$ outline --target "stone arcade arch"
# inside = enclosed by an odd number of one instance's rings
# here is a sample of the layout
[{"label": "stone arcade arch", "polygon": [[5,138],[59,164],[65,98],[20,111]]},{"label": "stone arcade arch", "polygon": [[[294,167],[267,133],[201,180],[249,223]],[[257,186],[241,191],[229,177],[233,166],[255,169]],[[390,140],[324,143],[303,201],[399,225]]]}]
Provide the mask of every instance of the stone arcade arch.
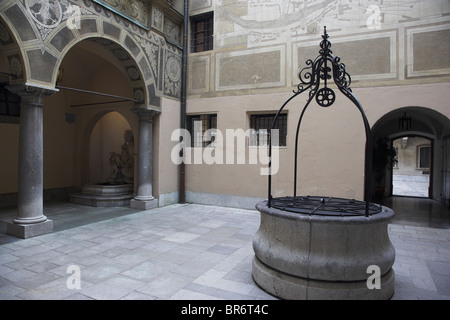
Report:
[{"label": "stone arcade arch", "polygon": [[[71,28],[68,23],[66,11],[71,2],[67,1],[59,1],[51,4],[58,19],[57,24],[42,20],[31,11],[28,2],[7,0],[0,3],[1,47],[9,67],[7,71],[16,75],[9,79],[8,89],[21,97],[21,107],[18,172],[18,209],[16,219],[7,225],[7,233],[13,235],[25,238],[52,231],[52,223],[43,213],[44,166],[43,153],[44,128],[43,113],[45,102],[50,99],[54,99],[56,92],[63,90],[58,87],[58,78],[61,74],[60,67],[66,55],[72,48],[85,41],[99,45],[109,52],[107,59],[115,60],[121,66],[123,75],[127,78],[131,91],[131,99],[138,101],[128,111],[134,118],[132,126],[137,143],[137,169],[136,196],[131,205],[136,208],[148,209],[157,205],[152,193],[152,125],[154,117],[161,113],[161,97],[164,90],[162,78],[158,83],[159,70],[164,70],[156,65],[165,58],[163,51],[174,56],[179,55],[179,49],[168,47],[161,37],[139,28],[104,8],[87,1],[73,0],[82,9],[78,28]],[[159,43],[161,48],[153,44]]]},{"label": "stone arcade arch", "polygon": [[[132,131],[134,140],[138,141],[139,126],[137,113],[132,110],[141,108],[147,110],[136,95],[136,88],[143,84],[141,71],[129,53],[119,44],[108,39],[93,37],[81,41],[74,45],[66,53],[59,67],[58,81],[56,87],[61,91],[50,98],[53,100],[62,95],[66,111],[72,115],[74,123],[74,135],[75,141],[74,150],[74,185],[83,188],[86,184],[99,183],[106,183],[107,178],[103,181],[93,181],[97,179],[91,176],[92,171],[90,165],[93,160],[90,154],[91,133],[97,122],[105,115],[111,112],[118,112],[127,124],[127,128]],[[128,205],[130,196],[127,191],[125,195],[121,195],[121,201],[107,201],[86,195],[71,195],[71,201],[80,204],[99,206]],[[100,148],[108,148],[114,139],[118,140],[116,150],[104,150],[104,152],[120,152],[120,146],[123,142],[124,125],[119,125],[115,129],[122,132],[114,132],[112,127],[102,135]],[[108,155],[103,154],[104,159],[95,159],[106,166],[110,163]],[[131,191],[138,189],[136,181],[131,187]],[[133,167],[139,171],[139,166],[134,163]],[[137,154],[136,150],[133,156],[135,162]],[[148,147],[141,152],[150,152]]]},{"label": "stone arcade arch", "polygon": [[[411,106],[396,109],[389,112],[382,116],[372,127],[372,134],[375,141],[380,138],[386,138],[390,141],[399,137],[406,136],[420,136],[425,137],[432,141],[433,149],[431,157],[432,159],[432,169],[430,173],[430,198],[444,202],[447,201],[450,196],[445,190],[445,174],[442,170],[450,160],[442,151],[450,133],[450,119],[438,111],[424,107]],[[383,173],[384,179],[383,185],[386,190],[384,196],[392,194],[392,171],[386,168]],[[406,127],[401,124],[401,117],[405,115],[411,118],[410,126]]]},{"label": "stone arcade arch", "polygon": [[[98,7],[85,0],[80,6],[79,28],[71,27],[64,13],[70,4],[66,1],[55,2],[54,6],[59,6],[55,11],[60,17],[58,23],[43,22],[36,18],[29,6],[29,0],[24,3],[10,0],[0,4],[0,17],[6,26],[11,29],[11,33],[19,39],[16,54],[20,50],[23,64],[16,68],[22,68],[25,75],[24,79],[27,83],[34,84],[50,88],[54,88],[58,76],[59,66],[67,52],[75,45],[85,39],[98,37],[102,39],[104,45],[110,49],[122,63],[129,75],[133,88],[134,97],[141,101],[146,105],[151,105],[155,107],[160,107],[160,101],[156,87],[155,61],[145,52],[143,48],[150,52],[155,49],[149,47],[152,43],[141,38],[136,38],[129,30],[137,31],[143,35],[143,31],[119,18],[106,9]],[[149,40],[158,41],[148,34]],[[138,78],[135,70],[141,71]],[[138,69],[132,70],[132,65]]]}]

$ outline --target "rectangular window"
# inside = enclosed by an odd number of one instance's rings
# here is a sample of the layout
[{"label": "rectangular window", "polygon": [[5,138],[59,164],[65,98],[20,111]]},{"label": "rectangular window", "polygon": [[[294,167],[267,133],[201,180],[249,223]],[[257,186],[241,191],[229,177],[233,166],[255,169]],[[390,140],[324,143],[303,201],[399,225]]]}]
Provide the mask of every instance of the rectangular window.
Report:
[{"label": "rectangular window", "polygon": [[[250,126],[253,132],[250,138],[249,145],[252,146],[268,146],[268,137],[269,129],[271,129],[273,120],[276,114],[254,114],[250,116]],[[279,135],[279,146],[286,146],[287,130],[287,114],[280,114],[277,119],[274,129],[278,129]]]},{"label": "rectangular window", "polygon": [[0,85],[0,116],[19,117],[20,115],[20,101],[21,101],[20,97],[12,93],[5,88],[5,85]]},{"label": "rectangular window", "polygon": [[217,124],[217,114],[203,114],[201,115],[187,115],[187,129],[191,136],[191,147],[208,147],[206,146],[214,147],[217,145],[215,140],[216,136]]},{"label": "rectangular window", "polygon": [[200,52],[208,51],[213,49],[213,12],[196,16],[191,18],[191,27],[192,31],[191,36],[191,52],[195,53]]},{"label": "rectangular window", "polygon": [[431,147],[432,146],[428,145],[417,146],[417,168],[420,169],[430,169],[431,163]]}]

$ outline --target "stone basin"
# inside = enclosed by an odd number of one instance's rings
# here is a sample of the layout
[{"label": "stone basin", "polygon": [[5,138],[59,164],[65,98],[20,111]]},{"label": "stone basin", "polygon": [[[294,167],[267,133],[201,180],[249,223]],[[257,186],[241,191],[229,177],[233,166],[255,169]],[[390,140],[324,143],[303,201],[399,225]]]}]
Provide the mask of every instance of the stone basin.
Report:
[{"label": "stone basin", "polygon": [[81,193],[73,194],[70,195],[70,202],[77,204],[98,207],[110,207],[129,206],[131,198],[133,197],[133,185],[131,184],[112,185],[102,184],[93,184],[91,185],[86,185],[82,187]]},{"label": "stone basin", "polygon": [[[254,256],[252,274],[255,282],[266,291],[283,299],[390,299],[394,291],[394,272],[392,268],[395,258],[395,250],[388,236],[388,223],[395,213],[392,209],[382,206],[380,212],[367,217],[363,215],[320,215],[295,213],[267,206],[267,200],[257,202],[256,207],[261,216],[260,227],[253,239]],[[379,267],[380,283],[379,289],[368,285],[368,280],[373,274],[369,266]]]}]

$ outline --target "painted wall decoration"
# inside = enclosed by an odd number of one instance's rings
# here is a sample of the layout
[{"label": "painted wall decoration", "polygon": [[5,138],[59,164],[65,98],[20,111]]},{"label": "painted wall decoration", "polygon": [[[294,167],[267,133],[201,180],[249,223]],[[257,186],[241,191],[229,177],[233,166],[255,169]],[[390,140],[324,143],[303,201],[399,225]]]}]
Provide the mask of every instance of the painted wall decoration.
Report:
[{"label": "painted wall decoration", "polygon": [[303,0],[250,0],[246,2],[236,0],[228,2],[226,6],[218,6],[216,10],[221,19],[225,20],[234,25],[233,31],[228,30],[218,37],[218,46],[227,46],[228,39],[242,35],[248,36],[247,41],[248,47],[264,46],[282,43],[289,38],[294,40],[306,35],[319,34],[325,24],[329,30],[347,30],[352,31],[362,28],[368,31],[396,28],[399,23],[405,23],[428,17],[438,17],[450,13],[450,6],[448,1],[410,0],[362,0],[358,1],[346,0],[319,0],[315,1]]},{"label": "painted wall decoration", "polygon": [[164,82],[164,92],[166,95],[178,98],[180,97],[181,89],[181,61],[180,56],[170,52],[166,51],[165,71]]},{"label": "painted wall decoration", "polygon": [[[41,36],[42,40],[45,40],[52,30],[56,28],[64,21],[73,15],[75,6],[67,0],[25,0],[24,4],[26,9],[35,23],[38,30]],[[79,15],[87,13],[82,7],[76,6],[77,10],[80,11],[75,13]]]},{"label": "painted wall decoration", "polygon": [[[192,15],[201,14],[208,10],[214,11],[214,39],[213,50],[197,53],[189,59],[190,72],[196,74],[195,79],[190,80],[189,94],[201,94],[227,91],[234,94],[236,90],[248,90],[292,86],[296,85],[298,80],[298,71],[302,69],[307,59],[317,55],[317,45],[325,25],[329,34],[333,35],[333,54],[346,57],[346,66],[351,74],[355,85],[384,85],[389,82],[393,85],[423,77],[442,77],[450,75],[450,40],[450,0],[260,0],[244,0],[208,1],[198,0],[190,11]],[[434,78],[433,81],[441,81],[442,78]]]},{"label": "painted wall decoration", "polygon": [[93,0],[94,2],[106,7],[111,10],[117,13],[126,18],[132,22],[144,27],[148,27],[148,12],[146,1],[140,0]]},{"label": "painted wall decoration", "polygon": [[[16,75],[16,80],[27,79],[51,87],[57,78],[58,64],[68,50],[76,43],[88,39],[108,48],[124,67],[133,88],[133,98],[156,107],[160,106],[160,97],[164,95],[179,98],[180,93],[181,27],[175,22],[165,17],[163,9],[146,0],[0,0],[0,44],[5,48],[6,60],[10,72]],[[22,43],[33,41],[33,46],[28,45],[24,55],[19,54]],[[14,41],[9,28],[15,30],[18,41]],[[3,16],[12,23],[10,27],[2,20]],[[158,28],[152,25],[157,24]]]}]

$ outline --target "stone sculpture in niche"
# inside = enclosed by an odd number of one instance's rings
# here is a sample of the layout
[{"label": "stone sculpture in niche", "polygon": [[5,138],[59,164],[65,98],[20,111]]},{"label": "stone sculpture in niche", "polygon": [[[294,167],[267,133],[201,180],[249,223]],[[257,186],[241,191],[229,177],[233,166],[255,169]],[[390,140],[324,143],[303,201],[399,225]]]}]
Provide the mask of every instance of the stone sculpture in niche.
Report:
[{"label": "stone sculpture in niche", "polygon": [[120,153],[110,152],[110,157],[111,173],[108,179],[108,183],[113,185],[122,184],[132,184],[134,180],[134,138],[131,130],[126,130],[124,134],[124,138],[125,142],[122,144]]}]

